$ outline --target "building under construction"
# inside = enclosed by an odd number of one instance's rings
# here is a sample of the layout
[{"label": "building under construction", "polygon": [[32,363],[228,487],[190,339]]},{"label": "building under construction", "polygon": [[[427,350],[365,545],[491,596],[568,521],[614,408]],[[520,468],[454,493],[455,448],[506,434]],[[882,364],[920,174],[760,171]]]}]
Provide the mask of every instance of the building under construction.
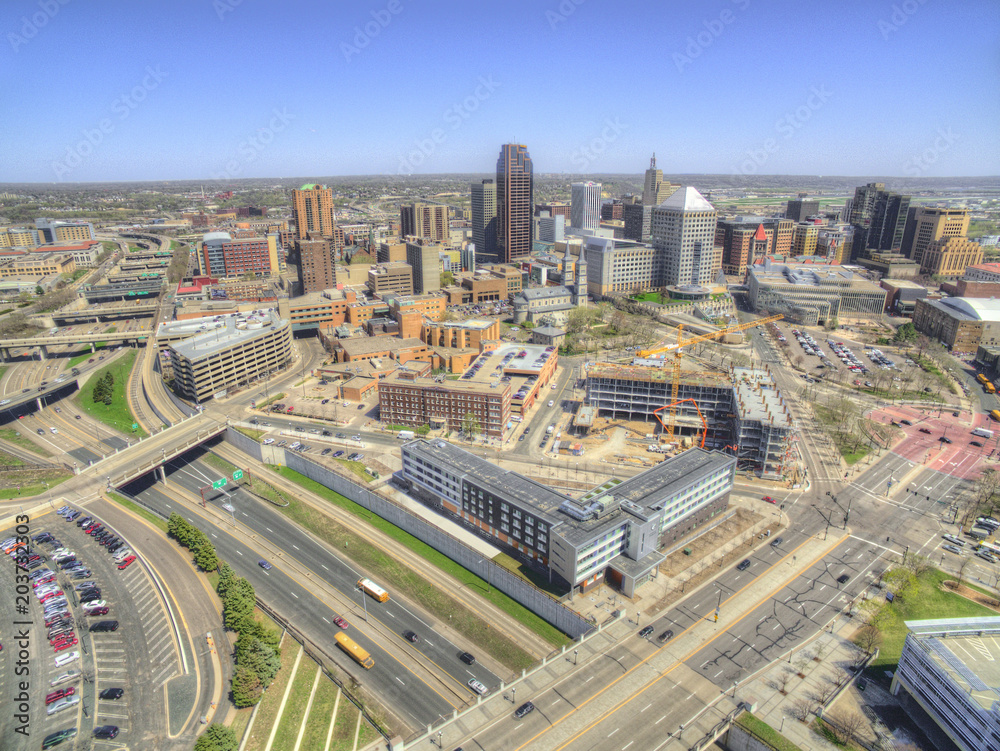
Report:
[{"label": "building under construction", "polygon": [[[710,371],[682,371],[679,377],[674,436],[682,439],[691,437],[708,449],[735,449],[739,469],[752,471],[763,477],[778,478],[787,473],[794,426],[790,413],[768,370],[748,368],[731,368],[728,374]],[[672,375],[670,367],[595,363],[588,367],[586,373],[587,404],[611,419],[665,419],[672,392]]]}]

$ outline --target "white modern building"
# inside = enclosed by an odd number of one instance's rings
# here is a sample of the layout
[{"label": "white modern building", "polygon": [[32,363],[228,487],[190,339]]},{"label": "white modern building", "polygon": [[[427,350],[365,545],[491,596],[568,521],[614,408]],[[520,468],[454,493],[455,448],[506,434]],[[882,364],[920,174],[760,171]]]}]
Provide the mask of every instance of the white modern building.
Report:
[{"label": "white modern building", "polygon": [[440,440],[418,440],[404,444],[402,478],[434,497],[441,511],[457,517],[476,532],[580,592],[606,580],[630,598],[638,585],[655,575],[657,566],[665,559],[661,550],[725,510],[734,479],[736,460],[724,453],[693,449],[666,460],[622,482],[612,479],[577,497],[567,495]]},{"label": "white modern building", "polygon": [[715,209],[695,188],[688,186],[676,191],[653,210],[651,223],[652,245],[663,253],[663,263],[664,281],[667,286],[692,285],[709,285],[715,282],[713,269],[715,257],[714,248],[717,213]]},{"label": "white modern building", "polygon": [[578,229],[596,230],[600,224],[600,213],[602,185],[598,183],[588,182],[573,183],[571,187],[571,227]]},{"label": "white modern building", "polygon": [[1000,617],[928,620],[904,622],[909,631],[891,685],[891,692],[898,697],[903,689],[962,751],[993,751],[1000,748],[1000,637]]}]

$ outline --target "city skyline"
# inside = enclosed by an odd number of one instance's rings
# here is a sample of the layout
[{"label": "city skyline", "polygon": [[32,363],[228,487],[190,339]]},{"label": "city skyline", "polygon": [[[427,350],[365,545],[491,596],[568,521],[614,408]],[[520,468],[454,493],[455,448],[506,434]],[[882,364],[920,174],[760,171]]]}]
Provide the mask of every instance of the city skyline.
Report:
[{"label": "city skyline", "polygon": [[[14,1],[0,9],[0,29],[5,30],[8,99],[56,102],[28,116],[24,108],[6,107],[0,125],[10,149],[2,182],[76,182],[338,175],[488,173],[499,143],[526,143],[540,173],[591,175],[640,172],[654,150],[665,174],[786,174],[920,176],[979,176],[1000,174],[1000,145],[994,131],[1000,108],[996,55],[1000,24],[996,5],[982,0],[955,7],[921,3],[871,4],[854,1],[810,11],[784,2],[760,8],[749,0],[733,0],[667,9],[649,2],[624,12],[603,2],[572,0],[540,6],[523,2],[414,10],[406,0],[387,0],[344,9],[293,1],[280,7],[230,0],[134,5],[119,0],[99,6]],[[644,61],[649,74],[623,77],[615,57],[579,55],[581,48],[604,49],[611,37]],[[392,87],[400,72],[416,68],[436,87]],[[465,55],[499,33],[505,38],[505,55]],[[865,61],[875,58],[892,76],[859,75]],[[583,101],[576,84],[585,80],[593,98]]]}]

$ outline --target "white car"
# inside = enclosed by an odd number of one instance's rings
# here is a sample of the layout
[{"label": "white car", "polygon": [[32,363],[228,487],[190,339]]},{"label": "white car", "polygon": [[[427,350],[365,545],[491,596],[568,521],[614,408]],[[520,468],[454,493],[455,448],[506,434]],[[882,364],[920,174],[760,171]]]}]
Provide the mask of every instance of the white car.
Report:
[{"label": "white car", "polygon": [[270,445],[274,443],[276,441],[272,438],[266,438],[261,442],[265,445]]},{"label": "white car", "polygon": [[468,681],[468,686],[475,692],[480,695],[485,695],[488,691],[487,687],[483,684],[476,680],[472,679]]},{"label": "white car", "polygon": [[104,600],[96,600],[88,602],[82,604],[81,607],[84,611],[88,611],[100,608],[107,607],[107,602]]},{"label": "white car", "polygon": [[74,651],[55,656],[55,667],[62,667],[71,663],[79,659],[81,655],[79,651],[74,650]]},{"label": "white car", "polygon": [[50,686],[54,687],[77,680],[82,676],[81,672],[77,670],[71,670],[59,675],[50,682]]}]

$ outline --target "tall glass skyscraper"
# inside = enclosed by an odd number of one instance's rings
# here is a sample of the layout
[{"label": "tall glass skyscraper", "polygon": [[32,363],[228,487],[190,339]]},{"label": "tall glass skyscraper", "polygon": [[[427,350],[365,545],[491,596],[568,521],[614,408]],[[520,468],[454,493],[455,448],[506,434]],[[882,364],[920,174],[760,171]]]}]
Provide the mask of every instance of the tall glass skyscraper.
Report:
[{"label": "tall glass skyscraper", "polygon": [[497,198],[497,244],[499,261],[508,263],[528,256],[532,249],[533,173],[532,162],[525,145],[515,144],[504,144],[501,149],[497,164],[496,194]]},{"label": "tall glass skyscraper", "polygon": [[573,228],[580,229],[595,230],[599,227],[600,221],[601,198],[602,184],[589,181],[588,182],[572,183],[571,188],[572,201],[571,206],[571,224]]},{"label": "tall glass skyscraper", "polygon": [[485,179],[478,183],[471,183],[471,210],[472,240],[475,246],[476,254],[479,264],[485,264],[496,263],[500,261],[497,251],[497,197],[496,184],[493,179]]}]

